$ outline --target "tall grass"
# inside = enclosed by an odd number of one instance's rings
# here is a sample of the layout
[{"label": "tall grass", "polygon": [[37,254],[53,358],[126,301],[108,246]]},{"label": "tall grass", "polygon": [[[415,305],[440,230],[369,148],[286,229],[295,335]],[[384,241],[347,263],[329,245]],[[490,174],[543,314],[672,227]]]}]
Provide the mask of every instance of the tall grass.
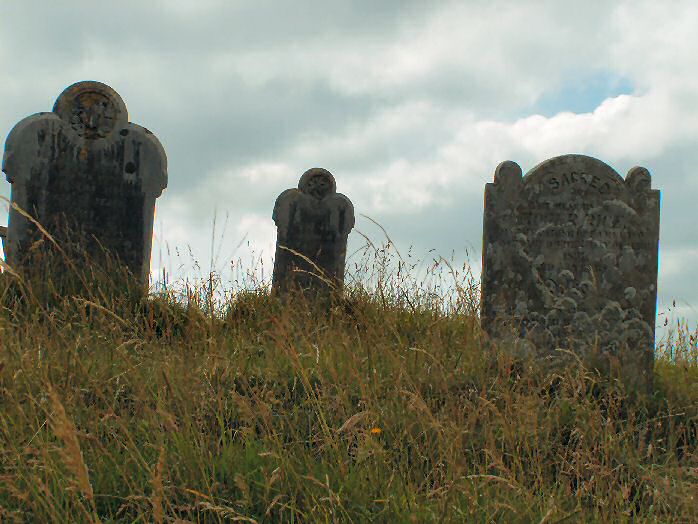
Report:
[{"label": "tall grass", "polygon": [[468,271],[439,258],[416,280],[410,253],[390,264],[394,251],[388,243],[352,258],[344,298],[324,309],[297,299],[281,303],[264,284],[222,290],[216,274],[201,282],[168,283],[151,297],[98,284],[114,275],[93,270],[78,294],[24,281],[4,273],[0,290],[4,306],[0,314],[0,522],[698,522],[698,353],[695,334],[686,328],[656,360],[654,394],[648,398],[632,395],[618,382],[598,375],[576,360],[564,368],[551,368],[487,342],[478,328],[478,288]]}]

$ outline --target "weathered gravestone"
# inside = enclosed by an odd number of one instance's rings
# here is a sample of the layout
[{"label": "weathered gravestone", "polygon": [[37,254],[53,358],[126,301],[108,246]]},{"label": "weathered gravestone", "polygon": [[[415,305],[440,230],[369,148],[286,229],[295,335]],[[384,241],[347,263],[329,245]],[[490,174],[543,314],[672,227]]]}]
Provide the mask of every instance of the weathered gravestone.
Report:
[{"label": "weathered gravestone", "polygon": [[325,292],[342,287],[344,276],[347,241],[348,235],[355,223],[353,205],[347,197],[337,192],[335,180],[330,172],[321,168],[314,168],[305,172],[300,179],[298,187],[282,192],[276,200],[272,217],[277,226],[277,239],[272,287],[278,292],[285,293],[292,289],[315,292]]},{"label": "weathered gravestone", "polygon": [[595,158],[579,155],[565,155],[548,160],[536,166],[524,176],[516,163],[507,160],[497,167],[493,183],[487,183],[485,191],[481,319],[483,328],[496,339],[513,334],[524,347],[535,348],[542,354],[556,348],[570,349],[599,363],[602,369],[617,368],[627,384],[648,389],[652,383],[659,227],[659,190],[651,190],[651,176],[645,168],[637,167],[630,170],[625,180],[609,166]]},{"label": "weathered gravestone", "polygon": [[7,228],[4,226],[0,226],[0,241],[2,241],[2,246],[3,254],[5,251],[5,238],[7,235]]},{"label": "weathered gravestone", "polygon": [[72,85],[63,91],[56,101],[52,112],[37,113],[22,120],[11,131],[6,142],[2,168],[12,186],[12,199],[5,249],[7,261],[12,267],[30,263],[30,252],[42,235],[27,214],[58,239],[77,238],[84,249],[97,257],[106,251],[126,265],[133,274],[148,283],[155,201],[167,184],[166,157],[164,149],[156,137],[144,127],[128,122],[127,109],[121,97],[108,85],[92,81],[83,81]]}]

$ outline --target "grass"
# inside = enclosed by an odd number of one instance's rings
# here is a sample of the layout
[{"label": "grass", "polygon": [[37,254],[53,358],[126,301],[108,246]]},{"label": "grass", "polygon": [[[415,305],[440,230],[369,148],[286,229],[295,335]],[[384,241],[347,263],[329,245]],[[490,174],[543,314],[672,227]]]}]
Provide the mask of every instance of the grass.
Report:
[{"label": "grass", "polygon": [[[486,342],[478,327],[477,287],[466,269],[457,271],[445,260],[436,261],[423,280],[412,279],[408,261],[389,266],[382,250],[353,263],[350,272],[363,277],[348,282],[345,299],[324,310],[298,299],[284,304],[255,282],[223,290],[214,278],[196,285],[185,283],[150,297],[94,285],[112,272],[79,279],[81,293],[21,281],[5,273],[0,289],[4,306],[0,314],[0,522],[537,522],[698,522],[698,356],[696,333],[682,326],[655,362],[655,391],[649,398],[629,394],[619,382],[599,376],[579,362],[553,369]],[[443,277],[456,283],[454,292],[447,292]]]}]

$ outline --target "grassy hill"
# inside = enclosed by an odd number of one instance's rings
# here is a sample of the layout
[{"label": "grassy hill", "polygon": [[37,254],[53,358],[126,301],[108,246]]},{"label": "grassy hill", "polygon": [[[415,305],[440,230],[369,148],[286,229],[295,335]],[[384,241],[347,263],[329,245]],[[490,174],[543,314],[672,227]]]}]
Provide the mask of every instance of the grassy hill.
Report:
[{"label": "grassy hill", "polygon": [[476,286],[464,283],[449,298],[401,278],[399,272],[366,285],[350,283],[345,300],[327,310],[298,301],[282,304],[264,288],[227,294],[226,299],[214,300],[210,286],[183,286],[175,293],[144,299],[100,287],[86,278],[81,296],[30,287],[4,274],[0,318],[0,522],[698,522],[698,353],[695,333],[679,325],[668,351],[657,356],[654,395],[648,398],[627,393],[620,382],[599,376],[578,361],[557,369],[489,344],[478,329]]}]

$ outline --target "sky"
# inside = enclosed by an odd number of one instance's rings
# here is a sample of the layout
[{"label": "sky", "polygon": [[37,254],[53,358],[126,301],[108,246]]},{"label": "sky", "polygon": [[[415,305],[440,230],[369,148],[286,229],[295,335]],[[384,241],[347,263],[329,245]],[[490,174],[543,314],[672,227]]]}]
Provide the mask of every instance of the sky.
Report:
[{"label": "sky", "polygon": [[[411,252],[427,261],[438,255],[470,263],[476,276],[480,269],[484,187],[501,161],[514,159],[526,172],[541,161],[561,154],[576,153],[598,157],[624,176],[636,164],[651,170],[653,187],[662,190],[660,236],[659,311],[662,316],[698,324],[698,125],[698,2],[675,0],[669,4],[653,1],[351,1],[123,0],[116,2],[0,0],[0,134],[7,134],[15,123],[34,112],[49,111],[62,89],[79,80],[100,80],[118,91],[128,107],[130,120],[155,132],[168,154],[169,185],[157,203],[152,262],[154,274],[166,269],[172,279],[193,278],[213,269],[221,273],[249,265],[269,278],[277,229],[270,217],[276,196],[286,188],[295,187],[301,174],[310,167],[325,167],[335,175],[338,190],[353,201],[358,221],[349,241],[349,253],[365,244],[364,234],[378,244],[385,239],[379,223],[402,253]],[[10,185],[2,181],[0,194],[9,197]]]}]

